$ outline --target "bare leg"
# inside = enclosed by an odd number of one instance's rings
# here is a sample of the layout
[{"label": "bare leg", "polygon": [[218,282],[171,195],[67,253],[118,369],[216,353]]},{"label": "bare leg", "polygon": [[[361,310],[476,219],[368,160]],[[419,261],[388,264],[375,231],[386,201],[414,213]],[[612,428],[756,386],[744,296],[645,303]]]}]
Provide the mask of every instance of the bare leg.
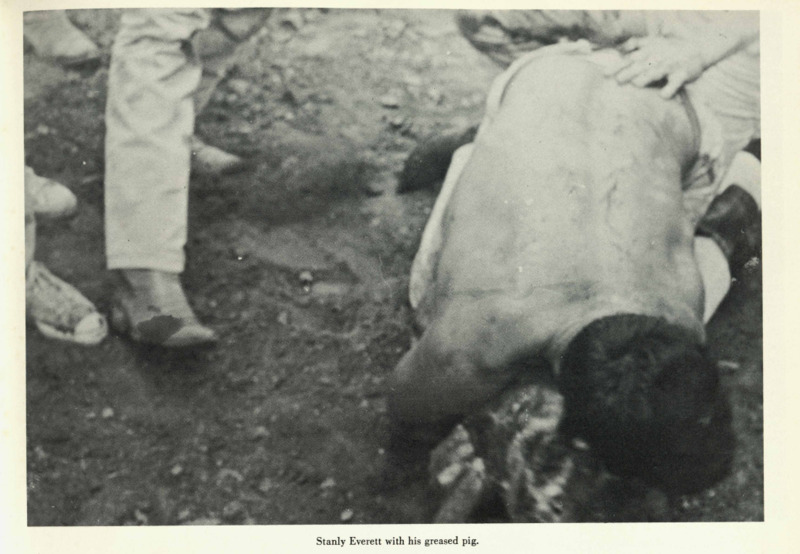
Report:
[{"label": "bare leg", "polygon": [[[709,321],[729,291],[731,280],[731,267],[728,259],[718,243],[713,238],[698,236],[695,240],[695,254],[704,286],[705,296],[704,321]],[[739,186],[752,196],[760,209],[760,164],[756,158],[747,152],[741,152],[735,156],[730,168],[720,188],[720,194],[733,184]]]}]

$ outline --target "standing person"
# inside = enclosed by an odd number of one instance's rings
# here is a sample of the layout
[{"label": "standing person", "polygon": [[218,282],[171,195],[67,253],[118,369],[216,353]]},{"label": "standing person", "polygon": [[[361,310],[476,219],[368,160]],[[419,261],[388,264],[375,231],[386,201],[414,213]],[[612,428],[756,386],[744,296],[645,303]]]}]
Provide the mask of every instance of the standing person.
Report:
[{"label": "standing person", "polygon": [[187,238],[187,211],[190,168],[219,174],[240,168],[242,161],[237,157],[207,145],[194,136],[195,114],[203,108],[225,72],[236,47],[257,31],[268,16],[269,9],[135,9],[124,11],[112,51],[106,117],[105,203],[107,266],[116,272],[116,288],[111,323],[136,341],[170,347],[197,346],[216,342],[216,333],[198,321],[186,298],[180,280],[185,264],[184,248]]}]

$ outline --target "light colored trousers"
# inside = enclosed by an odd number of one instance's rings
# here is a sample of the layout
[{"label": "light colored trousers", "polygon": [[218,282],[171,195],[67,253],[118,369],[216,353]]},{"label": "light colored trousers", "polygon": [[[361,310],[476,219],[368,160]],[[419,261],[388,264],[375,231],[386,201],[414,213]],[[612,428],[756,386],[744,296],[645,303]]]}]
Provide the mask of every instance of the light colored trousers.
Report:
[{"label": "light colored trousers", "polygon": [[204,107],[227,68],[236,48],[260,28],[270,10],[259,9],[225,10],[188,9],[133,9],[124,11],[112,50],[106,111],[105,176],[105,212],[107,264],[109,269],[140,268],[177,273],[182,272],[185,264],[184,247],[187,239],[188,193],[192,134],[194,129],[195,113]]}]

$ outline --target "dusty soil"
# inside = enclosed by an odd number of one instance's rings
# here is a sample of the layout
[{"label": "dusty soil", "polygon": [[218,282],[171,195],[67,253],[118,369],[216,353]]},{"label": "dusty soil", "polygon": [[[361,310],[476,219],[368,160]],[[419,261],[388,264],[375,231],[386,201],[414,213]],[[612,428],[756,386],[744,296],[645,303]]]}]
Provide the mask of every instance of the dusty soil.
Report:
[{"label": "dusty soil", "polygon": [[[382,384],[409,344],[413,332],[406,295],[409,266],[435,194],[425,191],[399,196],[393,191],[403,159],[421,136],[478,121],[489,82],[500,71],[461,39],[448,11],[276,11],[262,33],[243,48],[234,68],[198,121],[198,133],[212,143],[252,159],[251,168],[240,175],[216,180],[192,178],[186,287],[199,316],[222,334],[217,348],[187,356],[144,350],[113,334],[95,349],[46,340],[30,327],[27,342],[27,422],[28,520],[30,525],[113,525],[203,523],[405,523],[429,521],[432,511],[422,464],[400,474],[387,462],[388,430]],[[40,227],[37,258],[79,288],[105,312],[111,292],[103,258],[103,115],[108,51],[118,22],[118,10],[74,12],[72,18],[104,48],[106,63],[92,76],[67,72],[25,54],[25,161],[41,174],[58,179],[76,191],[82,206],[75,219]],[[676,498],[672,511],[675,520],[763,520],[762,313],[760,268],[740,280],[710,326],[710,340],[732,397],[740,446],[732,476],[699,496]]]}]

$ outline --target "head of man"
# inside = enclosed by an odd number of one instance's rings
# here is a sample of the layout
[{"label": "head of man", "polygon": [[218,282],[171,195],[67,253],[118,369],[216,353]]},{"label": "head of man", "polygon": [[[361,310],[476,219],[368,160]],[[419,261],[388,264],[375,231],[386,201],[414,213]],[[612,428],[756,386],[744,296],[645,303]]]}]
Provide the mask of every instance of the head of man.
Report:
[{"label": "head of man", "polygon": [[730,407],[721,386],[717,368],[695,336],[683,328],[667,323],[664,319],[638,315],[622,314],[596,320],[581,331],[570,343],[562,359],[560,387],[565,398],[564,431],[586,439],[611,471],[621,475],[638,477],[671,493],[688,493],[707,487],[725,476],[730,469],[735,443],[731,427]]}]

